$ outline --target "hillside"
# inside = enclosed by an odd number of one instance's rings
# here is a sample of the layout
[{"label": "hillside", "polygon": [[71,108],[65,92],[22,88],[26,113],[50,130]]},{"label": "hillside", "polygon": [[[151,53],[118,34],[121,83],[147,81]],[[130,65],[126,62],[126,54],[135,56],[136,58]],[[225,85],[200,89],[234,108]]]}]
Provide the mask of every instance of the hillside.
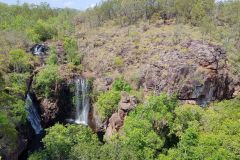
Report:
[{"label": "hillside", "polygon": [[63,9],[51,8],[47,3],[15,5],[0,4],[0,112],[0,159],[7,160],[80,160],[107,160],[145,160],[155,159],[164,160],[217,159],[221,160],[230,159],[240,159],[240,124],[240,57],[240,1],[234,1],[216,2],[212,0],[144,0],[140,1],[130,0],[106,0],[84,11],[79,11],[72,9]]},{"label": "hillside", "polygon": [[[237,77],[230,71],[231,63],[227,62],[227,56],[226,52],[221,45],[213,41],[203,40],[203,36],[197,27],[192,27],[188,25],[183,25],[177,24],[173,21],[169,21],[166,25],[160,20],[152,24],[142,22],[138,24],[125,27],[114,27],[106,26],[85,33],[84,37],[79,39],[79,44],[80,48],[84,54],[83,65],[86,69],[95,73],[96,77],[94,84],[97,90],[106,90],[105,79],[109,79],[123,78],[136,90],[141,89],[146,93],[152,91],[157,93],[165,92],[169,94],[178,94],[180,99],[185,100],[195,100],[200,103],[206,103],[218,99],[226,99],[231,98],[238,81]],[[211,91],[215,93],[210,93]]]}]

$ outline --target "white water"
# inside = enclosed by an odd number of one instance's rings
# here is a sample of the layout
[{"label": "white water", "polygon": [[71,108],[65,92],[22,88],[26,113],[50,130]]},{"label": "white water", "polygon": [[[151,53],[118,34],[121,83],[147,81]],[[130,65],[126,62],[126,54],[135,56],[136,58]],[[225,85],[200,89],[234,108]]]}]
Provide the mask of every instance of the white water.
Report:
[{"label": "white water", "polygon": [[76,116],[75,123],[80,124],[88,125],[88,116],[90,108],[89,88],[89,83],[84,79],[77,79],[75,82],[76,89],[75,93],[76,111]]},{"label": "white water", "polygon": [[38,55],[40,55],[43,51],[43,47],[45,46],[41,45],[37,45],[34,49],[34,50],[33,54]]},{"label": "white water", "polygon": [[27,116],[28,121],[32,124],[31,125],[33,128],[36,134],[40,134],[42,130],[43,130],[41,125],[41,121],[40,117],[36,108],[37,107],[34,103],[30,95],[28,94],[27,93],[26,103],[26,107],[28,115]]}]

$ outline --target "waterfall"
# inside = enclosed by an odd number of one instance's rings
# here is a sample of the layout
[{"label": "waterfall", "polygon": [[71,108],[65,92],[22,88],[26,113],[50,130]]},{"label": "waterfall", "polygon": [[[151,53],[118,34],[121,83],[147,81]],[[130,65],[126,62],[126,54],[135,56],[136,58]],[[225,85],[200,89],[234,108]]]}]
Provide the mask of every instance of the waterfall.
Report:
[{"label": "waterfall", "polygon": [[80,78],[82,79],[77,79],[75,82],[76,89],[75,91],[76,115],[75,123],[79,124],[83,124],[87,125],[88,123],[88,117],[90,106],[89,90],[90,88],[89,84],[86,79],[84,79]]},{"label": "waterfall", "polygon": [[31,125],[33,128],[36,134],[41,134],[42,129],[43,131],[41,124],[41,120],[36,107],[37,107],[34,103],[31,96],[29,95],[31,94],[27,94],[26,103],[26,107],[28,115],[27,116],[28,121],[32,124]]},{"label": "waterfall", "polygon": [[34,44],[30,50],[31,51],[33,55],[43,55],[47,52],[45,51],[48,51],[48,47],[46,45],[42,44],[35,44],[35,46]]}]

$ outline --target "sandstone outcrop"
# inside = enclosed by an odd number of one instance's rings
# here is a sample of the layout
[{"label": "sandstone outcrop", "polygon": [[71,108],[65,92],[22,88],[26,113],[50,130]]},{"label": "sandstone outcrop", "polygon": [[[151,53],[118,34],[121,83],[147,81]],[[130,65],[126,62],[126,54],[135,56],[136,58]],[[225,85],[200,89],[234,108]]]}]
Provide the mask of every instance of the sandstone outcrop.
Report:
[{"label": "sandstone outcrop", "polygon": [[137,103],[138,103],[136,98],[133,96],[128,95],[128,93],[124,92],[122,92],[121,97],[121,99],[118,105],[118,112],[114,113],[110,118],[106,129],[105,138],[107,140],[113,136],[113,134],[118,132],[121,128],[123,126],[125,117],[130,111],[136,107]]}]

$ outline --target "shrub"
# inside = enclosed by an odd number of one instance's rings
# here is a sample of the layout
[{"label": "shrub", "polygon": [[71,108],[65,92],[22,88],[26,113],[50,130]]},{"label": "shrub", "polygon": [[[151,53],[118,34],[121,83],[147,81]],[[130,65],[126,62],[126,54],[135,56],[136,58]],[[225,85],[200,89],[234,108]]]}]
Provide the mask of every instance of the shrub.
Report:
[{"label": "shrub", "polygon": [[49,56],[47,60],[47,64],[49,65],[53,65],[57,64],[57,59],[56,48],[54,47],[53,46],[50,50]]},{"label": "shrub", "polygon": [[52,39],[57,33],[56,29],[51,26],[43,21],[44,20],[38,20],[34,27],[33,28],[28,30],[28,34],[29,36],[34,42],[45,41],[49,39]]},{"label": "shrub", "polygon": [[[17,145],[17,129],[16,131],[15,126],[10,120],[6,113],[0,111],[0,136],[1,134],[0,144],[1,148],[0,153],[2,155],[6,154],[10,154]],[[6,147],[1,147],[4,146]]]},{"label": "shrub", "polygon": [[64,40],[64,48],[67,55],[66,54],[68,62],[70,63],[70,62],[74,64],[75,65],[79,65],[81,60],[81,56],[78,53],[78,48],[77,41],[74,39],[70,37],[65,37]]},{"label": "shrub", "polygon": [[14,95],[19,95],[24,96],[27,89],[26,81],[29,79],[30,75],[27,71],[26,73],[11,73],[8,75],[10,80],[8,82],[7,88],[13,96]]},{"label": "shrub", "polygon": [[177,135],[179,136],[189,127],[189,123],[192,122],[200,123],[202,115],[203,115],[204,111],[203,109],[196,105],[182,105],[184,106],[177,107],[174,112],[176,116],[176,119],[175,117],[173,128],[172,128]]},{"label": "shrub", "polygon": [[[47,130],[47,134],[44,138],[43,140],[44,146],[45,149],[43,150],[41,155],[37,154],[32,155],[38,157],[42,158],[41,157],[46,155],[46,159],[67,159],[70,155],[74,157],[77,156],[73,154],[81,155],[81,156],[87,153],[78,152],[74,152],[75,150],[79,151],[78,147],[74,147],[76,144],[76,146],[80,146],[83,144],[87,144],[85,145],[91,144],[89,145],[94,144],[98,145],[98,141],[96,135],[92,133],[91,129],[88,126],[71,125],[64,126],[60,124],[55,124],[54,126],[48,129]],[[90,149],[89,147],[86,149]]]},{"label": "shrub", "polygon": [[31,55],[27,54],[27,53],[20,49],[16,49],[18,50],[14,50],[10,51],[9,55],[10,63],[10,68],[13,68],[13,71],[16,72],[24,72],[29,71],[29,70],[31,66],[30,59],[31,61]]},{"label": "shrub", "polygon": [[118,91],[127,91],[127,92],[131,91],[131,86],[127,83],[121,78],[119,78],[115,80],[112,86],[113,90]]},{"label": "shrub", "polygon": [[98,96],[98,99],[96,103],[97,105],[97,111],[101,119],[101,120],[105,120],[110,117],[112,113],[116,111],[118,106],[118,102],[120,101],[121,95],[120,97],[120,92],[113,90],[100,94],[100,96]]},{"label": "shrub", "polygon": [[17,125],[18,124],[20,123],[23,124],[25,123],[27,118],[27,114],[25,106],[25,101],[21,100],[16,100],[16,102],[14,102],[13,107],[13,111],[12,109],[14,116],[12,117]]},{"label": "shrub", "polygon": [[60,76],[58,69],[58,66],[54,65],[47,65],[46,67],[37,74],[35,82],[36,82],[35,86],[34,87],[38,88],[39,92],[44,94],[45,97],[49,97],[54,89],[55,89],[55,86],[63,79]]},{"label": "shrub", "polygon": [[114,65],[117,67],[122,67],[124,65],[124,61],[123,58],[119,57],[115,57],[114,60]]}]

